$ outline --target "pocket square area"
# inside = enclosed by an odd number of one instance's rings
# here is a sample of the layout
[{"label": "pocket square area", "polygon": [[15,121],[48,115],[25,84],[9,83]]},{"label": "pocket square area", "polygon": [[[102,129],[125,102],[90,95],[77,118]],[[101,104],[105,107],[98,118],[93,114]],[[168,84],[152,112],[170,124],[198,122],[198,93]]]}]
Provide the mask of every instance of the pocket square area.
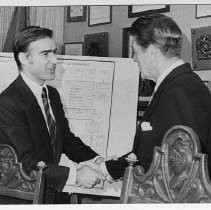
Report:
[{"label": "pocket square area", "polygon": [[149,122],[144,121],[144,122],[141,123],[142,132],[143,131],[149,131],[153,129]]}]

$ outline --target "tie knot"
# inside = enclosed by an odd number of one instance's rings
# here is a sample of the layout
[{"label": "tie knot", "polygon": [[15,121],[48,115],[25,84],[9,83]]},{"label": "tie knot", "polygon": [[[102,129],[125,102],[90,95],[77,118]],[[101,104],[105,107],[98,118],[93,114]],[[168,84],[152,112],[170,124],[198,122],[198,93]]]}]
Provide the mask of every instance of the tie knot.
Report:
[{"label": "tie knot", "polygon": [[42,98],[43,98],[47,99],[47,91],[45,87],[43,87],[42,90]]}]

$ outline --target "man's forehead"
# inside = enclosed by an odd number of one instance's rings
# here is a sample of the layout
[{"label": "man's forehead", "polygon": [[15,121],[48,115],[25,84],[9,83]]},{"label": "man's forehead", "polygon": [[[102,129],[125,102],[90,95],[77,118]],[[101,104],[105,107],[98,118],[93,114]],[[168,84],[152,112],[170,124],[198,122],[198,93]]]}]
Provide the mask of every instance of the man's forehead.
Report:
[{"label": "man's forehead", "polygon": [[56,48],[56,44],[54,40],[50,38],[46,37],[46,38],[39,39],[35,41],[30,43],[29,47],[29,51],[37,51],[41,52],[43,51],[54,50]]}]

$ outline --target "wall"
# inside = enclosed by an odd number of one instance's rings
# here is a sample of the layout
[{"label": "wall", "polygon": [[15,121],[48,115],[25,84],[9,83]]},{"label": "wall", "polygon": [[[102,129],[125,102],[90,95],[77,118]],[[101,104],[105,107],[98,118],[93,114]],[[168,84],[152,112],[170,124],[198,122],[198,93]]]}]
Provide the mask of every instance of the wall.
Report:
[{"label": "wall", "polygon": [[[182,52],[182,57],[186,62],[190,62],[192,65],[192,58],[191,39],[191,28],[196,28],[200,27],[209,26],[211,25],[211,17],[208,17],[196,19],[196,6],[194,5],[171,5],[170,11],[171,12],[167,14],[172,17],[177,22],[184,34],[184,38]],[[210,80],[211,82],[211,71],[196,71],[196,73],[200,75],[203,80]]]},{"label": "wall", "polygon": [[[66,20],[65,19],[64,30],[64,42],[83,42],[84,40],[84,36],[85,34],[89,34],[103,32],[109,32],[109,56],[112,57],[122,57],[122,28],[129,27],[131,24],[135,19],[133,18],[128,19],[128,6],[112,6],[112,22],[111,24],[107,24],[96,26],[88,27],[88,15],[86,21],[87,22],[66,22]],[[65,12],[65,18],[66,16],[66,10]]]},{"label": "wall", "polygon": [[[42,27],[47,27],[53,30],[54,32],[54,37],[56,41],[58,50],[58,53],[61,53],[61,46],[63,42],[63,35],[64,11],[64,7],[52,7],[54,6],[48,7],[37,7],[33,6],[35,7],[30,7],[29,14],[30,12],[30,24],[33,25],[38,25]],[[0,51],[2,51],[7,36],[8,28],[9,30],[11,20],[13,15],[14,7],[4,6],[5,7],[0,6]]]},{"label": "wall", "polygon": [[14,8],[15,7],[7,7],[3,6],[5,7],[0,7],[0,51],[2,51],[7,36],[7,32],[9,28],[11,19],[13,14]]},{"label": "wall", "polygon": [[[66,22],[66,10],[65,12],[64,35],[64,42],[84,42],[84,34],[89,34],[103,32],[109,32],[109,57],[122,57],[122,28],[129,27],[136,18],[128,18],[128,6],[124,5],[125,6],[120,5],[116,6],[112,6],[112,23],[110,24],[96,26],[88,27],[88,17],[86,22]],[[211,17],[196,19],[196,5],[177,5],[173,4],[175,5],[170,5],[170,12],[166,13],[165,14],[173,18],[177,22],[184,34],[184,38],[182,52],[182,58],[187,62],[193,63],[192,62],[191,35],[191,28],[195,28],[200,27],[207,26],[211,25]],[[197,73],[199,73],[203,79],[207,80],[211,80],[211,73],[208,71],[201,71]]]}]

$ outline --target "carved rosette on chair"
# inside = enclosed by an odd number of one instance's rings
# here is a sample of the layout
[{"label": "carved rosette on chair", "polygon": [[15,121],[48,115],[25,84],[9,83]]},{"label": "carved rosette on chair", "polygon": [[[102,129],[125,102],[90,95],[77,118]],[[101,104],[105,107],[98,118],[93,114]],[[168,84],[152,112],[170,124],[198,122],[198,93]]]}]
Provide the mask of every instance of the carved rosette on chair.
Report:
[{"label": "carved rosette on chair", "polygon": [[[179,125],[171,128],[165,135],[162,142],[162,147],[155,147],[153,161],[149,169],[145,174],[141,167],[137,166],[132,169],[132,175],[130,175],[130,184],[129,189],[122,191],[121,200],[124,203],[198,203],[211,202],[211,183],[208,175],[206,155],[199,153],[200,151],[199,139],[195,132],[189,127]],[[123,186],[126,182],[124,177]],[[125,171],[126,176],[129,173]]]},{"label": "carved rosette on chair", "polygon": [[40,171],[36,172],[37,171],[31,171],[28,176],[24,171],[23,171],[21,163],[18,162],[17,156],[14,150],[11,146],[5,144],[1,144],[3,145],[0,145],[0,197],[3,196],[15,197],[21,199],[28,200],[32,200],[34,204],[35,203],[40,201],[40,195],[35,195],[35,191],[39,191],[40,189],[40,183],[39,184],[37,178],[40,178],[39,182],[41,181],[40,173],[44,168],[45,166],[38,167]]}]

